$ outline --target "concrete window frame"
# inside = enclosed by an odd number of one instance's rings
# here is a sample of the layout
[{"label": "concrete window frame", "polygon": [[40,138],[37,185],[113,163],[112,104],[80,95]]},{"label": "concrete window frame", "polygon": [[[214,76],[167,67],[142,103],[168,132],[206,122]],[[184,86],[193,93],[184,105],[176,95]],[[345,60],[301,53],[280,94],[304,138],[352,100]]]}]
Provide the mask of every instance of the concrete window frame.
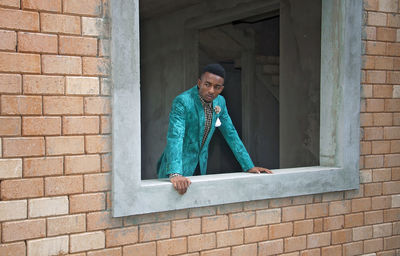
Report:
[{"label": "concrete window frame", "polygon": [[362,17],[362,0],[322,0],[321,63],[320,150],[320,166],[282,169],[275,170],[273,175],[257,175],[245,173],[234,173],[191,177],[192,184],[187,193],[182,196],[177,193],[167,179],[141,180],[141,145],[140,106],[139,9],[138,0],[112,0],[111,5],[112,31],[111,54],[113,89],[113,101],[112,106],[113,128],[112,208],[114,217],[118,217],[148,213],[248,201],[296,196],[328,192],[359,189],[360,86],[361,74],[361,39]]}]

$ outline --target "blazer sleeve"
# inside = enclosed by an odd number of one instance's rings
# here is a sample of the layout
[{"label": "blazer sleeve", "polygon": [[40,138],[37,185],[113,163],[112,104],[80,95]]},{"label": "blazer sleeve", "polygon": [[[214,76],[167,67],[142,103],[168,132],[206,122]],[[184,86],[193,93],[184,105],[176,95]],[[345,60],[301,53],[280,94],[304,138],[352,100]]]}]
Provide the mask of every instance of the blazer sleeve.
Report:
[{"label": "blazer sleeve", "polygon": [[254,167],[254,165],[251,159],[236,130],[228,113],[228,111],[224,102],[221,112],[221,114],[219,117],[221,122],[221,126],[219,128],[225,139],[235,156],[244,171],[248,171],[250,169]]},{"label": "blazer sleeve", "polygon": [[169,126],[167,136],[166,161],[167,159],[166,168],[166,174],[177,173],[183,175],[182,164],[182,158],[183,140],[185,132],[185,107],[181,99],[177,98],[173,101],[171,111],[169,117]]}]

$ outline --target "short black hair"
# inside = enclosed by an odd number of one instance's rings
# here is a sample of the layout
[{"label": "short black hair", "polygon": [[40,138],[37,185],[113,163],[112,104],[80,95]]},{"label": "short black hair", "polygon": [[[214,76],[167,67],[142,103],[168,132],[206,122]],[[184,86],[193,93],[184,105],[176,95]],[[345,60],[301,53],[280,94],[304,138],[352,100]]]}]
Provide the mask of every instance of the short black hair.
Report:
[{"label": "short black hair", "polygon": [[221,77],[225,79],[225,70],[222,65],[216,63],[214,64],[209,64],[204,67],[200,76],[201,77],[204,73],[208,72]]}]

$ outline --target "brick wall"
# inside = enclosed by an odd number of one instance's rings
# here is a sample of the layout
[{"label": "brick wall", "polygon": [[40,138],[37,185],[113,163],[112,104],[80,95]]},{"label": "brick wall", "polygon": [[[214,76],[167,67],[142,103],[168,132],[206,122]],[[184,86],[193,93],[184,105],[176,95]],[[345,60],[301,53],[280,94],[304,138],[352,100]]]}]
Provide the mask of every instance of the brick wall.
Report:
[{"label": "brick wall", "polygon": [[222,255],[282,255],[291,256],[375,254],[379,256],[400,256],[400,16],[398,0],[365,0],[363,39],[364,54],[363,59],[361,126],[362,131],[360,173],[362,183],[360,190],[208,207],[121,218],[111,218],[110,183],[110,101],[108,20],[106,0],[0,0],[0,212],[1,232],[0,255],[72,255],[76,256],[179,255],[203,256]]}]

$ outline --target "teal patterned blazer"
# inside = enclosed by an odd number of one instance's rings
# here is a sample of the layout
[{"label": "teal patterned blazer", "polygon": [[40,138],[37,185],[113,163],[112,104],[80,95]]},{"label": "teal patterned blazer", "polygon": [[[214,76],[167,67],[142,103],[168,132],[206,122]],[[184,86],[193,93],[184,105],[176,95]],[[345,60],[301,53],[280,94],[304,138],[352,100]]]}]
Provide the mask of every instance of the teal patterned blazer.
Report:
[{"label": "teal patterned blazer", "polygon": [[[205,120],[205,115],[203,107],[199,98],[197,85],[179,95],[174,99],[169,117],[169,126],[167,136],[167,144],[165,149],[157,164],[157,172],[159,178],[167,178],[170,173],[178,173],[184,176],[192,176],[198,163],[200,166],[200,171],[202,175],[206,174],[208,154],[208,146],[215,129],[216,120],[219,118],[221,123],[219,128],[232,151],[244,171],[251,169],[254,165],[249,155],[235,129],[227,110],[224,97],[220,95],[213,100],[213,117],[210,131],[202,149],[201,144],[204,132]],[[220,106],[221,110],[218,114],[214,111],[216,106]]]}]

